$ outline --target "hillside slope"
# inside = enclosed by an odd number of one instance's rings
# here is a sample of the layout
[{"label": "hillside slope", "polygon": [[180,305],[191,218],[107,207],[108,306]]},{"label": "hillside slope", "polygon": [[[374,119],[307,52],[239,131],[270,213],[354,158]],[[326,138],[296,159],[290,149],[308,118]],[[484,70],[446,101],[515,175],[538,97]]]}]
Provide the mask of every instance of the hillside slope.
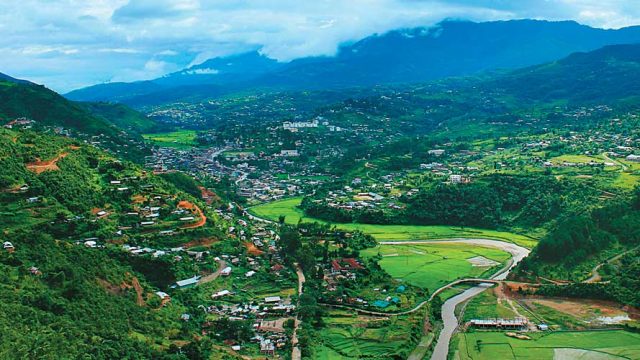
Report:
[{"label": "hillside slope", "polygon": [[[209,225],[193,230],[181,230],[171,238],[157,236],[158,231],[175,223],[170,217],[156,221],[155,226],[140,228],[138,218],[126,214],[141,211],[145,204],[157,205],[164,214],[174,210],[179,201],[199,202],[163,179],[147,173],[135,165],[123,162],[102,151],[67,138],[40,134],[36,132],[0,129],[0,222],[3,226],[2,241],[12,244],[0,249],[0,359],[42,359],[79,358],[89,353],[93,359],[186,359],[199,353],[191,324],[180,320],[180,314],[194,310],[183,305],[178,296],[163,307],[154,291],[167,290],[167,285],[179,277],[192,276],[194,270],[188,257],[181,261],[166,257],[134,257],[119,245],[125,243],[150,247],[170,246],[169,242],[187,242],[195,236],[216,236],[216,230]],[[156,204],[151,196],[166,199]],[[178,354],[177,345],[183,347],[182,355]],[[112,181],[119,181],[121,185],[113,185]]]}]

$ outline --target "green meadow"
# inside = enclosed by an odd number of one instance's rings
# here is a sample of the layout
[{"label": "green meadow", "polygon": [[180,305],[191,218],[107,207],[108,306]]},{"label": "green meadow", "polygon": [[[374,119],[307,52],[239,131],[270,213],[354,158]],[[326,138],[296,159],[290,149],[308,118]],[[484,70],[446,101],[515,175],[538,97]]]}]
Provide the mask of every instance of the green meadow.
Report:
[{"label": "green meadow", "polygon": [[600,360],[631,359],[640,359],[640,334],[621,331],[615,331],[556,332],[535,334],[529,333],[533,340],[522,340],[506,336],[504,332],[481,332],[465,333],[457,335],[458,344],[456,354],[458,359],[462,360],[529,359],[543,360],[548,359],[596,359]]},{"label": "green meadow", "polygon": [[[430,292],[459,278],[478,277],[494,271],[510,258],[509,253],[493,248],[460,244],[441,243],[443,244],[432,244],[382,245],[361,251],[361,256],[368,257],[379,255],[383,258],[378,262],[381,267],[393,277],[419,287],[427,288]],[[487,266],[475,266],[467,259],[481,257],[492,260],[501,265]]]},{"label": "green meadow", "polygon": [[[388,225],[345,223],[336,223],[337,227],[347,230],[360,230],[375,237],[379,241],[400,241],[457,238],[479,238],[494,239],[512,242],[531,249],[538,241],[527,236],[501,231],[466,227],[407,225]],[[258,205],[248,209],[252,214],[259,217],[277,221],[280,215],[285,216],[285,221],[290,224],[295,224],[301,221],[327,223],[324,221],[305,216],[302,210],[297,207],[303,198],[295,197]]]},{"label": "green meadow", "polygon": [[143,134],[143,138],[157,146],[164,147],[171,147],[175,148],[184,149],[192,147],[197,146],[196,140],[197,132],[192,130],[180,130],[178,131],[162,133]]}]

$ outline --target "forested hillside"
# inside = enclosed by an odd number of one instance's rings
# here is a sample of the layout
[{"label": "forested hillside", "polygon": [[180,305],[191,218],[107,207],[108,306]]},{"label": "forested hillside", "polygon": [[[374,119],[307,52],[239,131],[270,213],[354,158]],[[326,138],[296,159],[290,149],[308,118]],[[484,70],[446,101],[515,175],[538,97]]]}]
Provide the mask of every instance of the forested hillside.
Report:
[{"label": "forested hillside", "polygon": [[0,124],[5,125],[16,119],[24,119],[28,121],[34,121],[26,127],[72,135],[88,142],[100,144],[103,148],[111,151],[127,159],[140,159],[146,152],[141,145],[141,138],[124,131],[110,123],[108,116],[100,117],[93,115],[84,106],[66,99],[54,92],[42,86],[26,82],[0,79]]}]

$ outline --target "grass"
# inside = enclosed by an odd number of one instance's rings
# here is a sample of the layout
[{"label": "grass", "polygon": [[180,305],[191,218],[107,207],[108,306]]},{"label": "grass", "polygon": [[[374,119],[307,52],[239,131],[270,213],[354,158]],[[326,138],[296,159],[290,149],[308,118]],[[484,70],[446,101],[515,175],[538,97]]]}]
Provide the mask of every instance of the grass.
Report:
[{"label": "grass", "polygon": [[518,316],[505,302],[499,303],[497,298],[494,293],[493,289],[489,289],[474,297],[467,305],[464,312],[464,322],[474,319],[501,318],[514,318]]},{"label": "grass", "polygon": [[478,277],[491,269],[486,267],[474,267],[467,259],[478,256],[482,256],[495,261],[501,264],[511,258],[508,253],[497,249],[478,246],[471,246],[467,244],[444,244],[396,245],[383,245],[361,251],[361,255],[365,257],[371,257],[379,254],[383,256],[378,264],[393,277],[413,285],[425,288],[432,292],[438,288],[458,278]]},{"label": "grass", "polygon": [[[440,239],[453,238],[481,238],[502,240],[515,243],[528,248],[533,248],[538,241],[526,236],[502,231],[465,227],[408,225],[380,225],[372,224],[340,223],[334,225],[345,230],[360,230],[375,237],[379,241],[394,241]],[[252,214],[259,217],[277,221],[280,215],[284,215],[286,223],[295,224],[300,221],[326,223],[325,221],[320,220],[305,216],[302,210],[297,207],[303,198],[295,197],[272,202],[255,206],[249,209]]]},{"label": "grass", "polygon": [[[534,338],[530,340],[521,340],[509,337],[501,332],[482,332],[466,333],[458,335],[459,339],[458,346],[458,358],[462,360],[527,359],[571,359],[575,358],[588,359],[640,359],[640,334],[632,333],[619,330],[615,331],[556,332],[543,334],[527,334]],[[567,349],[559,351],[567,351],[564,356],[556,353],[557,349]],[[582,355],[575,353],[581,350],[587,352]]]},{"label": "grass", "polygon": [[162,147],[169,147],[181,149],[191,148],[192,147],[197,146],[197,142],[195,140],[198,132],[191,130],[181,130],[177,131],[164,133],[143,134],[144,139],[153,143],[154,145]]},{"label": "grass", "polygon": [[588,163],[592,162],[597,163],[604,163],[604,160],[600,158],[583,155],[574,155],[566,154],[564,155],[558,156],[551,159],[550,161],[556,164],[565,162],[570,163]]}]

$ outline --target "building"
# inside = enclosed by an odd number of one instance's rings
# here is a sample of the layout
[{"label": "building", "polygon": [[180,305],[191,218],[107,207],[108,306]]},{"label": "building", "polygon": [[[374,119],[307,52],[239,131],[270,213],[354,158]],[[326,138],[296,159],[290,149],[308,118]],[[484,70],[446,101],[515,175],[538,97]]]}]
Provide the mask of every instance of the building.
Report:
[{"label": "building", "polygon": [[464,182],[463,181],[462,175],[450,175],[450,179],[449,177],[450,182],[455,184],[460,183]]},{"label": "building", "polygon": [[632,155],[628,155],[625,159],[629,161],[638,162],[640,162],[640,155],[638,155],[630,154]]},{"label": "building", "polygon": [[275,345],[271,340],[265,339],[266,340],[261,340],[260,345],[260,352],[261,354],[274,356],[275,354]]},{"label": "building", "polygon": [[265,303],[277,303],[281,301],[281,300],[280,296],[272,296],[270,297],[266,297],[264,300]]},{"label": "building", "polygon": [[195,286],[200,278],[201,277],[197,275],[193,277],[188,279],[177,281],[173,288],[186,288],[190,287]]},{"label": "building", "polygon": [[527,320],[524,318],[517,318],[513,319],[473,319],[468,323],[472,326],[481,329],[508,330],[519,330],[527,327]]}]

